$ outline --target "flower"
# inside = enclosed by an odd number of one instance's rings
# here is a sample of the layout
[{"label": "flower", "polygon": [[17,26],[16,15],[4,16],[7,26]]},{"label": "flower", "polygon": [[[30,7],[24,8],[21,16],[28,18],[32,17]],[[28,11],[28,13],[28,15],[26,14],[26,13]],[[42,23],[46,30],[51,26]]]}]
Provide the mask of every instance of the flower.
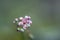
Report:
[{"label": "flower", "polygon": [[19,20],[23,20],[23,17],[19,17]]},{"label": "flower", "polygon": [[28,25],[29,24],[32,24],[32,21],[31,20],[27,20]]},{"label": "flower", "polygon": [[[13,23],[17,23],[17,24],[19,27],[17,27],[17,30],[20,31],[25,32],[23,31],[30,27],[32,23],[31,18],[30,16],[26,16],[24,17],[15,18],[15,21],[14,19]],[[21,25],[23,27],[20,28]]]},{"label": "flower", "polygon": [[25,16],[25,18],[28,18],[28,16]]},{"label": "flower", "polygon": [[18,21],[18,18],[15,18],[15,21]]},{"label": "flower", "polygon": [[27,23],[27,27],[30,27],[32,25],[28,24]]},{"label": "flower", "polygon": [[26,23],[24,26],[23,24],[23,29],[25,29],[25,31],[27,27]]},{"label": "flower", "polygon": [[23,25],[23,22],[18,22],[19,27],[21,25]]}]

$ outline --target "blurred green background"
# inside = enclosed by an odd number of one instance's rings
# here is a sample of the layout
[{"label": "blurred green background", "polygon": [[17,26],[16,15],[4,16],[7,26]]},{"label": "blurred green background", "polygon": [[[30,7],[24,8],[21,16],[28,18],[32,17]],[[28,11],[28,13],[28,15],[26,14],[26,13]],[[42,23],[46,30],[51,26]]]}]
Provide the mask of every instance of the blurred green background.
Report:
[{"label": "blurred green background", "polygon": [[30,29],[31,29],[31,31],[34,36],[34,40],[60,40],[60,4],[59,6],[60,2],[60,1],[56,0],[0,0],[0,40],[29,40],[26,34],[27,33],[21,33],[16,31],[16,25],[13,24],[13,22],[14,18],[27,15],[30,15],[32,18],[33,23]]}]

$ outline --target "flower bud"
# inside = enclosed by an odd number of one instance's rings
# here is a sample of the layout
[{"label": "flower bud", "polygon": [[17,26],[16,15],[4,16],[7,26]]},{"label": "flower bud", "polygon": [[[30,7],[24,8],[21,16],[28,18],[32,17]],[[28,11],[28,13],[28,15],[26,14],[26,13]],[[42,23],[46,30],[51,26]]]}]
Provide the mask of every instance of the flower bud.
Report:
[{"label": "flower bud", "polygon": [[21,20],[24,18],[22,17],[18,18]]},{"label": "flower bud", "polygon": [[15,21],[18,21],[18,18],[15,18]]},{"label": "flower bud", "polygon": [[24,32],[24,30],[25,29],[21,28],[21,31]]}]

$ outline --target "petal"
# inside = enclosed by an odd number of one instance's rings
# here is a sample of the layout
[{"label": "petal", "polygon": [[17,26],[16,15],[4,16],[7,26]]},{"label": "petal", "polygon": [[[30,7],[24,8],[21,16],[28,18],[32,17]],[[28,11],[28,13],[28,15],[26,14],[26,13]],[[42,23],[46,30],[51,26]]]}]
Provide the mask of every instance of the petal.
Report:
[{"label": "petal", "polygon": [[18,22],[18,25],[23,25],[23,22]]}]

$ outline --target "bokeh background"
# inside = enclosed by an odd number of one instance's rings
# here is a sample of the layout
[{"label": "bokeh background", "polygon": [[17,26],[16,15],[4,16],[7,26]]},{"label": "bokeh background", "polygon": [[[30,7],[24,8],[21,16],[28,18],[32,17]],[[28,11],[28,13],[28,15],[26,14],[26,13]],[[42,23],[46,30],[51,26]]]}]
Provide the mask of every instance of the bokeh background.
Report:
[{"label": "bokeh background", "polygon": [[34,35],[34,39],[32,40],[60,40],[60,1],[58,0],[0,0],[0,40],[29,40],[26,34],[26,31],[25,33],[21,33],[16,31],[16,25],[13,24],[13,22],[14,18],[27,15],[30,15],[32,18],[33,23],[30,29],[31,29],[32,34]]}]

